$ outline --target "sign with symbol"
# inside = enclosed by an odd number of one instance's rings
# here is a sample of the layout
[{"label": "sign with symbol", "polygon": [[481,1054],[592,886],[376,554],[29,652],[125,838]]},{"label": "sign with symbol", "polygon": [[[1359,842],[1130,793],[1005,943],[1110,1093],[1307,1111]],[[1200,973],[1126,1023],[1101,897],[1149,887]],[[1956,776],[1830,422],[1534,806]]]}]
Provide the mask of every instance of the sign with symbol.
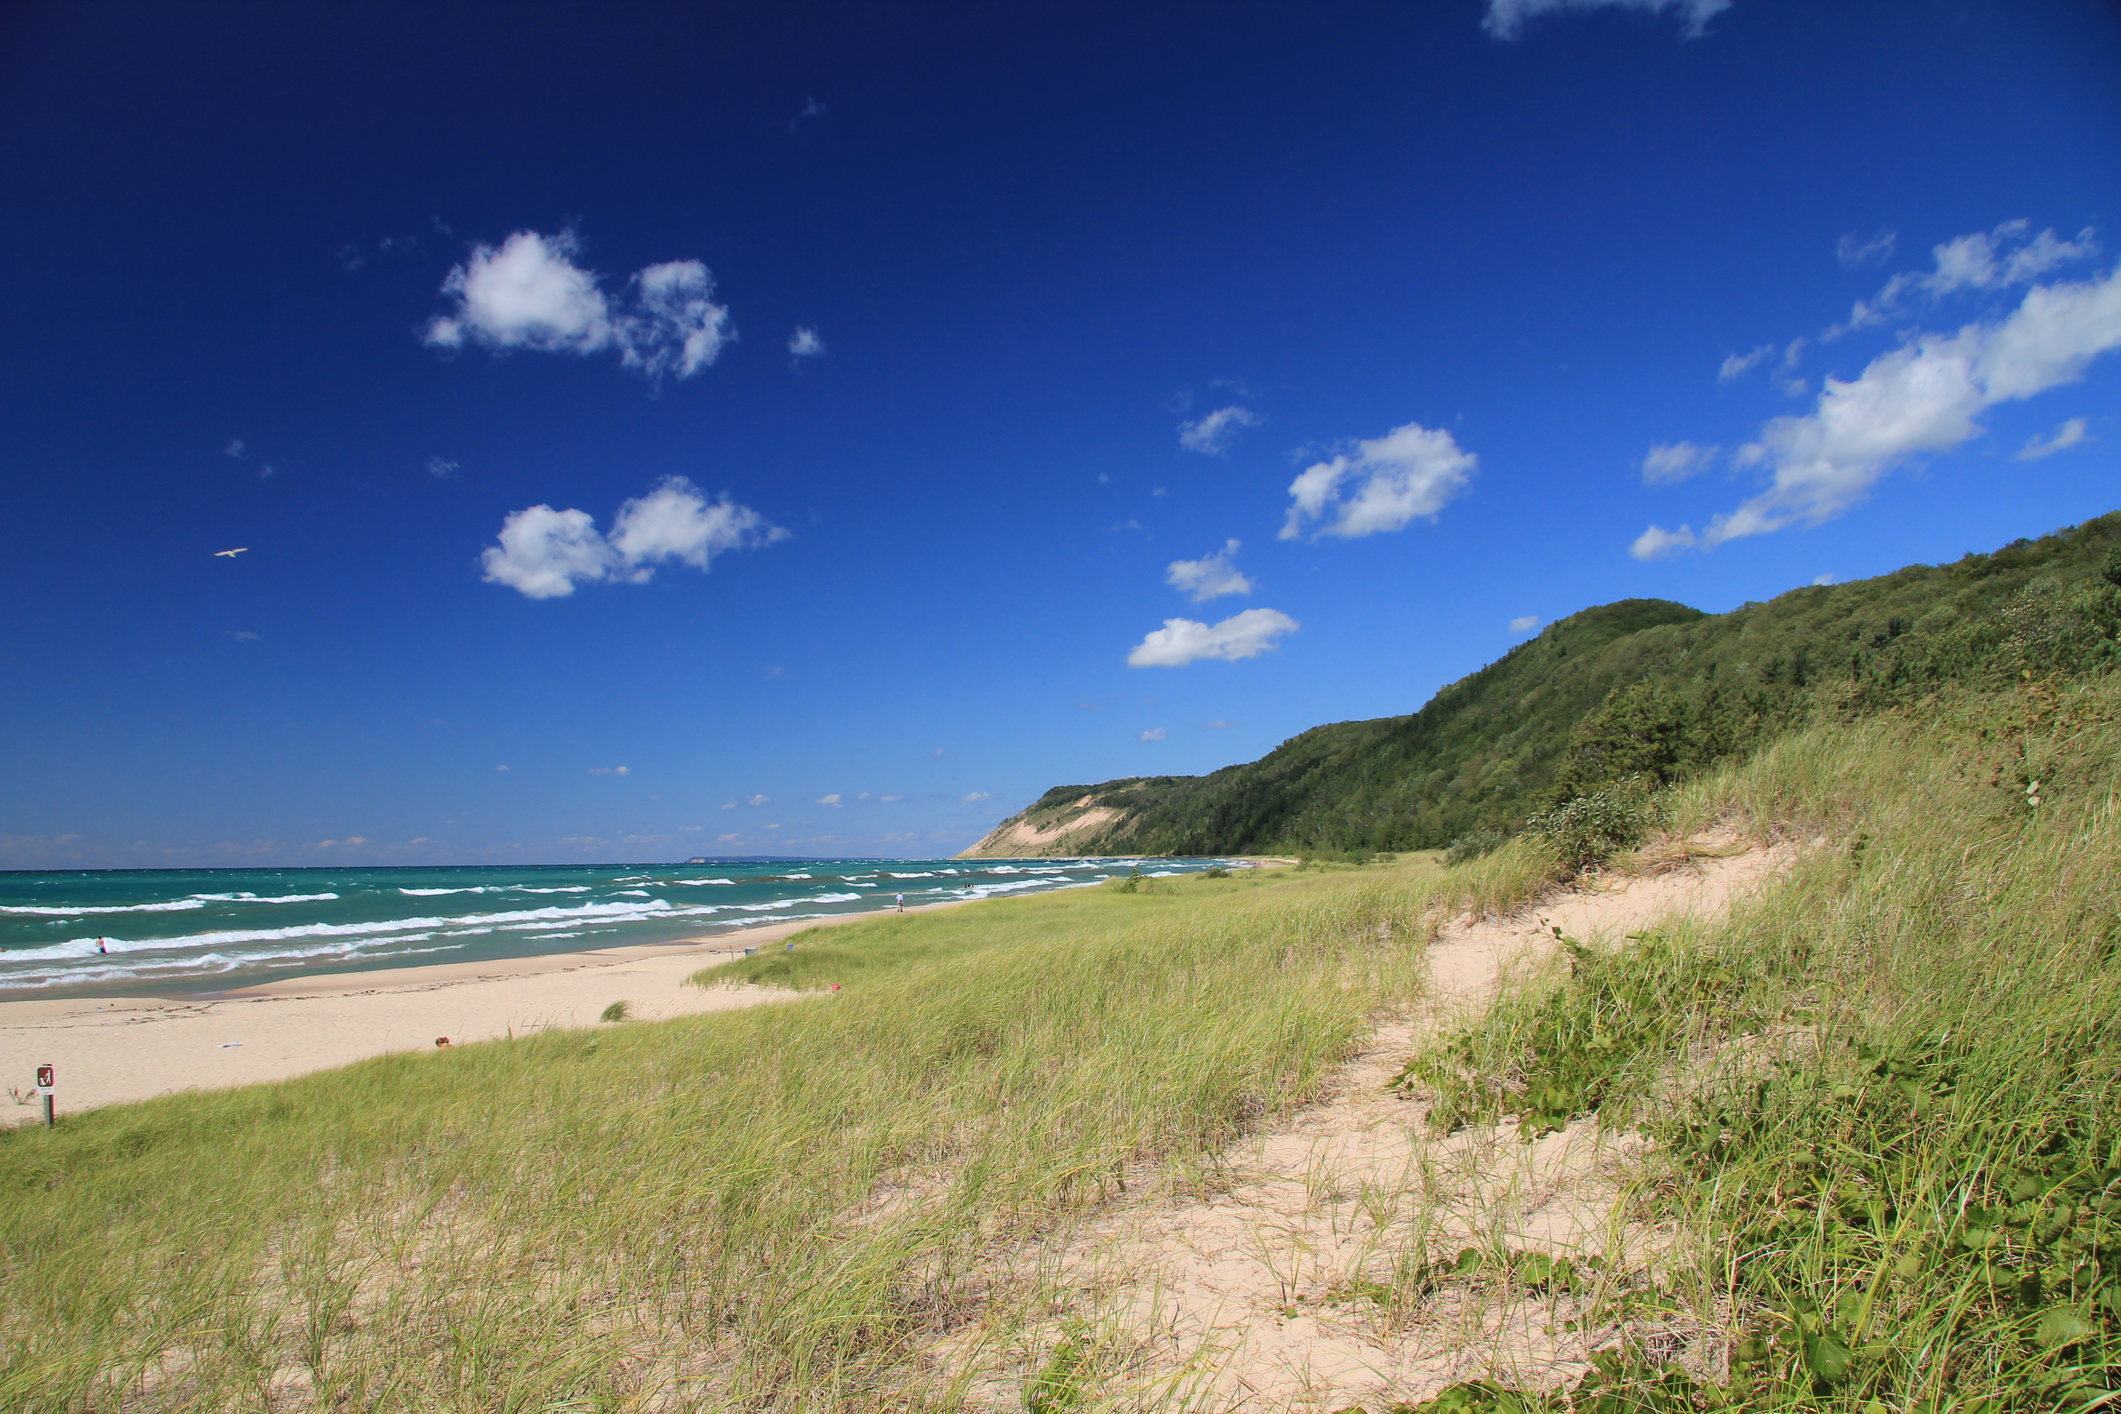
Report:
[{"label": "sign with symbol", "polygon": [[36,1086],[40,1093],[48,1095],[52,1093],[55,1087],[54,1067],[48,1064],[39,1066],[37,1070]]}]

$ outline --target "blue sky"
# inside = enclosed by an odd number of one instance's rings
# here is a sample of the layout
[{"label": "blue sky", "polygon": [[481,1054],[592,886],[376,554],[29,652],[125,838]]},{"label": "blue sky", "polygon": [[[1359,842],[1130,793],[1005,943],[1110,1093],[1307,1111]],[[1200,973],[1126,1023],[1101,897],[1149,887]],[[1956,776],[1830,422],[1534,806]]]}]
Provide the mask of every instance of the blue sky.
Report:
[{"label": "blue sky", "polygon": [[722,853],[933,855],[957,850],[1050,785],[1228,765],[1321,722],[1405,712],[1556,617],[1622,596],[1669,596],[1708,610],[1989,547],[2120,507],[2121,10],[2092,0],[1405,0],[1320,5],[17,5],[0,18],[1,460],[7,533],[0,867],[650,860]]}]

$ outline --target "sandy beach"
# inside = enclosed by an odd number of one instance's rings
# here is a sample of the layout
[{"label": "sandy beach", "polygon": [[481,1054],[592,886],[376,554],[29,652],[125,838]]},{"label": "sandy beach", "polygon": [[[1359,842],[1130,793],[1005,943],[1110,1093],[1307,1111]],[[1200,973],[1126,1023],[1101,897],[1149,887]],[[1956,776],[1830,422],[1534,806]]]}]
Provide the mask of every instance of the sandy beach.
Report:
[{"label": "sandy beach", "polygon": [[[543,1030],[591,1026],[608,1004],[625,1000],[635,1020],[654,1020],[799,999],[803,994],[744,986],[702,988],[683,985],[694,972],[753,948],[782,945],[793,933],[881,915],[862,914],[764,927],[676,944],[637,946],[538,957],[296,977],[211,995],[0,1000],[0,1082],[31,1103],[0,1095],[0,1126],[41,1119],[31,1088],[38,1065],[55,1065],[59,1114],[185,1090],[281,1080],[391,1052],[430,1049],[444,1035],[456,1046]],[[907,911],[959,906],[954,900]]]}]

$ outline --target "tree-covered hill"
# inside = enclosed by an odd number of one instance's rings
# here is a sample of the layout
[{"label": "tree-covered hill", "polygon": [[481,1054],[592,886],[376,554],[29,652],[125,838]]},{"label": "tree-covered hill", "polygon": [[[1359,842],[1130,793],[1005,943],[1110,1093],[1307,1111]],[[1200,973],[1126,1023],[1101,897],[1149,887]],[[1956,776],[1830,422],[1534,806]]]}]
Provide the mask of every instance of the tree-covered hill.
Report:
[{"label": "tree-covered hill", "polygon": [[1439,847],[1470,831],[1513,829],[1533,809],[1634,769],[1665,778],[1749,747],[1767,733],[1816,711],[1862,712],[1893,704],[1952,681],[1991,685],[2007,677],[2098,671],[2116,661],[2117,593],[2121,572],[2121,511],[2075,527],[1942,566],[1915,565],[1866,581],[1803,588],[1717,616],[1664,600],[1630,600],[1583,610],[1445,689],[1413,715],[1323,725],[1294,737],[1261,759],[1197,777],[1150,777],[1054,788],[965,853],[977,857],[1100,854],[1342,853]]}]

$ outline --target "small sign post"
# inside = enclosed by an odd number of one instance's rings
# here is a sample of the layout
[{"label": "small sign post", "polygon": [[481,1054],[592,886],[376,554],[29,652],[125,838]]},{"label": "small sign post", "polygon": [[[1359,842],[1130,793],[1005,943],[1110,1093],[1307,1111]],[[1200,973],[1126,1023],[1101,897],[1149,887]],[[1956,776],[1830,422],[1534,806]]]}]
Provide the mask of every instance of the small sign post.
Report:
[{"label": "small sign post", "polygon": [[38,1067],[36,1080],[37,1090],[43,1101],[44,1120],[47,1127],[55,1126],[54,1100],[55,1084],[55,1070],[53,1065],[45,1064]]}]

